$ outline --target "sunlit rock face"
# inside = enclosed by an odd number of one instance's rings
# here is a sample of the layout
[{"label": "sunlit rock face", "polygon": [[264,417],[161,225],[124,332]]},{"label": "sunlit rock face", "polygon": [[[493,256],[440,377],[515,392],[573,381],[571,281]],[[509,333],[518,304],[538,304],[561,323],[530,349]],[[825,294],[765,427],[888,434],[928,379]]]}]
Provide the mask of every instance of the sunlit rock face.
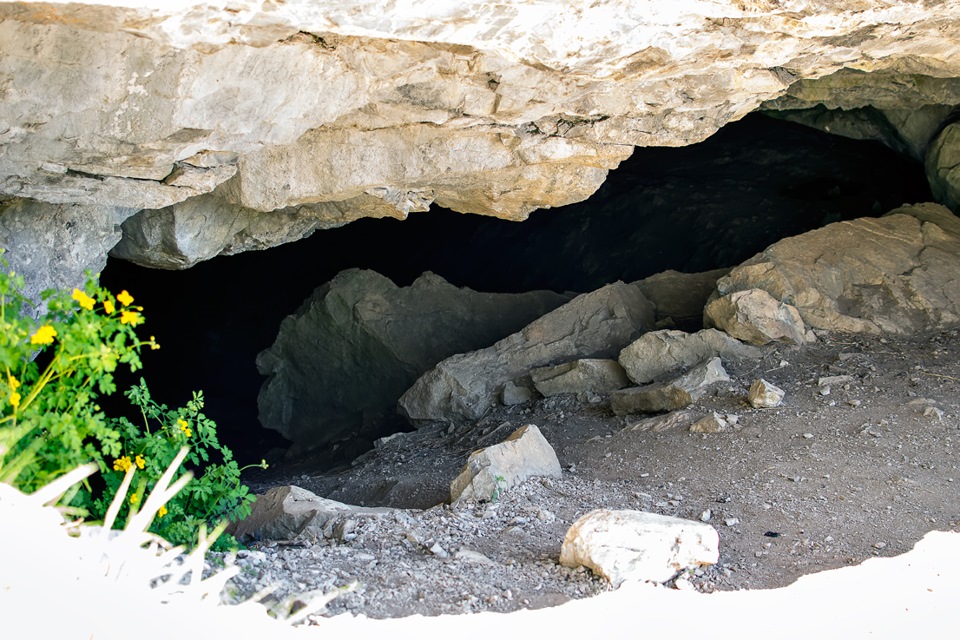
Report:
[{"label": "sunlit rock face", "polygon": [[[109,5],[5,3],[0,9],[0,219],[26,199],[36,208],[76,204],[129,212],[116,255],[150,266],[180,269],[217,255],[272,246],[363,217],[402,217],[437,204],[456,211],[522,220],[535,208],[559,206],[587,198],[636,146],[679,146],[697,142],[763,104],[771,108],[822,105],[845,108],[884,101],[886,111],[920,110],[931,115],[919,123],[902,123],[908,152],[924,153],[925,135],[957,100],[953,78],[960,77],[960,3],[864,0],[603,0],[591,3],[496,2],[244,1],[205,4],[112,0]],[[817,96],[806,83],[842,71],[881,79],[875,83],[842,82],[825,85]],[[80,253],[103,255],[100,238]],[[68,284],[64,276],[48,275],[48,285]],[[897,101],[908,80],[910,100]]]}]

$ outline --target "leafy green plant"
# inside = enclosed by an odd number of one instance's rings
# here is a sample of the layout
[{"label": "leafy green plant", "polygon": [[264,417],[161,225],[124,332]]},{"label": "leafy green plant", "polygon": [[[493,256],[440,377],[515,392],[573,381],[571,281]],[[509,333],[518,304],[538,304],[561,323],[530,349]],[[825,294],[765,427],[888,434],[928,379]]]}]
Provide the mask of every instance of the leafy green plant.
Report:
[{"label": "leafy green plant", "polygon": [[506,489],[506,481],[503,475],[497,475],[494,480],[495,484],[495,487],[491,495],[490,502],[494,503],[498,502],[500,498],[503,494]]},{"label": "leafy green plant", "polygon": [[[29,493],[83,463],[93,461],[102,473],[104,486],[77,485],[64,498],[62,503],[90,519],[102,521],[127,472],[133,470],[133,488],[119,515],[120,519],[134,517],[143,496],[149,492],[183,446],[189,448],[185,464],[197,479],[159,511],[150,530],[175,544],[192,545],[201,527],[248,515],[253,498],[240,482],[240,470],[230,451],[218,443],[215,423],[202,415],[203,397],[199,391],[183,408],[171,409],[154,401],[143,380],[125,394],[142,417],[142,425],[122,416],[108,418],[97,400],[116,391],[114,373],[121,364],[136,372],[141,368],[140,351],[142,347],[160,348],[153,337],[140,341],[134,329],[144,321],[142,310],[126,290],[114,297],[88,273],[85,286],[72,292],[47,290],[41,294],[44,310],[36,321],[31,315],[32,302],[23,295],[23,280],[3,264],[0,281],[0,480]],[[226,535],[217,542],[221,548],[236,543]]]}]

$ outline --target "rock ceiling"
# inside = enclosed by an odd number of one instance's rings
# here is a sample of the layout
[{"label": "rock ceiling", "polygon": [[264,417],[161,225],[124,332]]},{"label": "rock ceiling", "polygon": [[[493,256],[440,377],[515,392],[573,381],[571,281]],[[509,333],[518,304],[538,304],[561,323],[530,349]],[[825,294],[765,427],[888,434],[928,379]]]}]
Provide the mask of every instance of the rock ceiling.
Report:
[{"label": "rock ceiling", "polygon": [[[457,211],[521,220],[536,208],[559,206],[587,198],[636,146],[677,146],[695,143],[757,108],[790,110],[787,115],[821,127],[878,139],[927,160],[936,195],[948,205],[960,201],[955,131],[930,154],[927,146],[960,101],[960,3],[916,0],[604,0],[592,3],[499,2],[241,1],[202,4],[116,0],[96,5],[0,2],[0,239],[12,263],[43,287],[73,285],[83,268],[101,269],[108,253],[150,266],[181,269],[214,256],[270,247],[363,217],[402,217],[435,204]],[[812,107],[852,110],[810,116]]]}]

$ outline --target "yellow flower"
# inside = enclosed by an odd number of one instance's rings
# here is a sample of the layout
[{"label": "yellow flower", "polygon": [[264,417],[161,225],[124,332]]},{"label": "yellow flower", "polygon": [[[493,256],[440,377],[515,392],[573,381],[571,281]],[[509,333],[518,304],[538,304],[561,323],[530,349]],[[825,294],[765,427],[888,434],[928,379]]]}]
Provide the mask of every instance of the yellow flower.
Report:
[{"label": "yellow flower", "polygon": [[57,334],[56,330],[51,325],[42,325],[31,337],[30,343],[34,345],[46,345],[52,343]]},{"label": "yellow flower", "polygon": [[139,500],[139,495],[135,493],[131,495],[130,499],[130,503],[133,505],[137,504]]},{"label": "yellow flower", "polygon": [[121,311],[121,319],[120,317],[121,324],[129,324],[132,326],[137,326],[141,322],[141,318],[137,312],[124,310],[125,311]]},{"label": "yellow flower", "polygon": [[21,394],[16,391],[17,388],[21,386],[20,382],[13,376],[8,373],[8,385],[10,389],[9,401],[14,408],[15,409],[19,407],[21,399]]},{"label": "yellow flower", "polygon": [[177,422],[180,429],[189,439],[192,435],[192,431],[189,427],[187,422],[182,419],[178,419]]},{"label": "yellow flower", "polygon": [[109,315],[114,313],[115,307],[114,303],[111,300],[107,299],[103,301],[103,305],[105,312]]},{"label": "yellow flower", "polygon": [[156,340],[154,336],[150,336],[150,342],[149,340],[150,347],[152,350],[156,350],[160,349],[160,345],[156,342]]},{"label": "yellow flower", "polygon": [[164,517],[168,512],[167,508],[165,506],[161,506],[157,512],[157,516],[160,518]]},{"label": "yellow flower", "polygon": [[117,300],[124,306],[128,306],[133,303],[134,299],[125,289],[117,296]]},{"label": "yellow flower", "polygon": [[137,467],[142,470],[145,466],[145,461],[144,459],[140,454],[136,455],[134,461]]},{"label": "yellow flower", "polygon": [[95,300],[84,292],[75,288],[72,294],[72,298],[83,308],[87,310],[92,310],[95,303]]},{"label": "yellow flower", "polygon": [[113,467],[114,471],[123,471],[125,472],[131,468],[132,464],[130,458],[127,456],[121,456],[123,457],[114,460]]}]

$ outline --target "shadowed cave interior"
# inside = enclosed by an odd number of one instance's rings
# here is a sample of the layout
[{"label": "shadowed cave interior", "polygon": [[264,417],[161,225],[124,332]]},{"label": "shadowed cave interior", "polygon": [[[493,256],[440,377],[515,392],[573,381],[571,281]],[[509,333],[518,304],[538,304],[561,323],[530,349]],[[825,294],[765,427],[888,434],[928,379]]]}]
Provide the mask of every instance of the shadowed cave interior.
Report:
[{"label": "shadowed cave interior", "polygon": [[[319,231],[305,240],[267,250],[214,259],[183,271],[152,270],[111,258],[100,279],[112,291],[128,289],[145,309],[144,335],[155,335],[162,349],[143,352],[144,371],[121,377],[118,388],[125,389],[143,374],[158,401],[171,405],[185,404],[193,390],[203,389],[206,401],[205,413],[217,422],[221,441],[232,448],[241,465],[261,460],[279,461],[288,442],[281,435],[259,426],[256,399],[263,380],[255,365],[256,354],[270,346],[284,317],[294,312],[313,290],[346,268],[373,269],[404,287],[425,271],[432,271],[454,284],[488,292],[518,292],[536,289],[586,292],[617,280],[634,281],[668,269],[691,272],[735,266],[778,240],[840,220],[880,215],[904,203],[931,200],[922,165],[877,143],[851,140],[754,113],[699,144],[681,148],[639,148],[610,175],[600,190],[585,202],[531,214],[527,222],[519,223],[439,209],[411,214],[406,221],[364,219],[338,229]],[[341,447],[344,457],[326,464],[341,464],[370,447],[370,441]],[[410,430],[399,416],[392,430]]]}]

